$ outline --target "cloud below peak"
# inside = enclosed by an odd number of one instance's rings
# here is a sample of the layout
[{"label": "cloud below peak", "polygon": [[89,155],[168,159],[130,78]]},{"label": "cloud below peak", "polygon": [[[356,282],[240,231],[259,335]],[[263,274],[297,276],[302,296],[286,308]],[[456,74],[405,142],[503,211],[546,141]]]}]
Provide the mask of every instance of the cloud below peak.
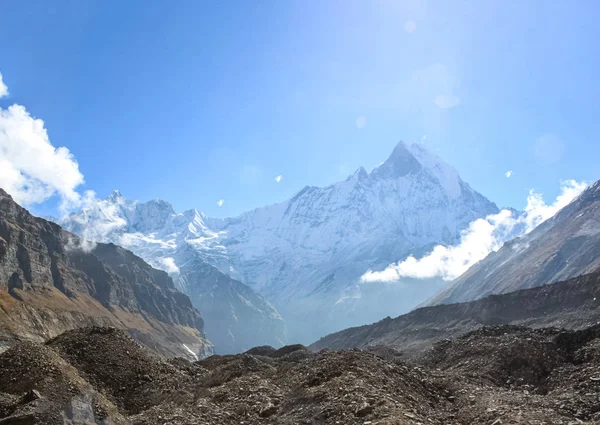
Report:
[{"label": "cloud below peak", "polygon": [[177,274],[181,271],[180,270],[176,264],[174,258],[170,257],[162,257],[164,258],[159,258],[157,261],[157,267],[165,271],[169,274]]},{"label": "cloud below peak", "polygon": [[361,282],[391,282],[400,281],[404,278],[414,278],[418,279],[441,278],[448,281],[455,279],[492,252],[500,249],[505,242],[524,235],[528,233],[543,222],[553,216],[574,199],[586,188],[587,184],[569,180],[561,183],[561,193],[551,205],[545,203],[541,194],[530,191],[525,212],[517,216],[512,210],[505,210],[471,222],[468,228],[463,231],[459,243],[453,246],[438,245],[430,253],[419,259],[411,255],[403,261],[392,264],[382,271],[367,271],[361,278]]}]

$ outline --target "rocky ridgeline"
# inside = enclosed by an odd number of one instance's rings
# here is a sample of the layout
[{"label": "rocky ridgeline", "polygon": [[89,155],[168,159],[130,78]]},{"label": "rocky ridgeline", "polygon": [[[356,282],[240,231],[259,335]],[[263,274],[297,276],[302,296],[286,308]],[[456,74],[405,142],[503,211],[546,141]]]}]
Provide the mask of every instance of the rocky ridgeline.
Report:
[{"label": "rocky ridgeline", "polygon": [[383,345],[404,351],[408,354],[421,352],[436,342],[447,338],[456,337],[485,326],[512,324],[537,328],[554,326],[572,329],[582,329],[600,323],[600,273],[592,273],[562,282],[500,295],[495,295],[476,301],[419,308],[407,314],[392,318],[387,318],[373,324],[347,329],[322,338],[310,346],[312,350],[360,348],[378,345]]},{"label": "rocky ridgeline", "polygon": [[540,225],[528,234],[504,244],[500,250],[493,252],[451,283],[426,303],[429,305],[462,302],[476,300],[492,294],[500,294],[544,285],[599,271],[600,265],[600,181],[597,181],[553,217]]},{"label": "rocky ridgeline", "polygon": [[203,333],[204,324],[199,312],[194,309],[189,298],[176,290],[172,280],[165,272],[154,269],[129,251],[111,244],[92,244],[62,230],[60,226],[34,216],[14,202],[8,194],[0,188],[0,351],[22,339],[42,342],[67,330],[90,325],[109,325],[125,329],[154,351],[167,356],[206,356],[213,352]]},{"label": "rocky ridgeline", "polygon": [[180,358],[168,360],[154,355],[120,330],[112,328],[87,328],[70,331],[43,344],[23,342],[0,354],[0,424],[40,424],[87,423],[153,425],[226,424],[377,424],[381,425],[452,424],[562,424],[597,423],[600,419],[600,325],[581,331],[567,331],[551,328],[536,330],[513,326],[483,328],[453,340],[443,341],[409,361],[403,360],[403,354],[386,347],[373,347],[369,350],[323,351],[315,354],[299,344],[276,349],[267,346],[257,347],[239,355],[215,356],[194,362]]}]

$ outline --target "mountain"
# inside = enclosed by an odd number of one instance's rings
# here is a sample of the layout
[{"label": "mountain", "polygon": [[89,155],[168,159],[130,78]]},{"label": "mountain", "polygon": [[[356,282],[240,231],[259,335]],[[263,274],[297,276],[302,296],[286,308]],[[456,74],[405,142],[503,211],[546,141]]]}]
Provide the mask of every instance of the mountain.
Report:
[{"label": "mountain", "polygon": [[567,279],[576,276],[600,270],[600,180],[587,189],[578,197],[560,211],[552,218],[543,223],[527,235],[513,240],[475,265],[428,301],[429,305],[475,300],[491,294],[499,294],[521,289],[530,288]]},{"label": "mountain", "polygon": [[244,351],[256,345],[266,345],[281,346],[286,340],[286,328],[283,319],[272,305],[247,285],[225,274],[212,264],[218,264],[227,258],[225,248],[216,243],[208,252],[203,250],[204,246],[218,240],[220,235],[205,224],[208,217],[194,209],[178,214],[168,202],[158,200],[142,203],[125,199],[119,191],[115,191],[104,200],[95,200],[80,211],[59,221],[65,228],[90,240],[114,243],[128,248],[157,268],[167,271],[173,279],[177,287],[191,298],[193,305],[201,311],[205,320],[207,334],[219,355]]},{"label": "mountain", "polygon": [[[335,330],[376,320],[386,315],[407,311],[433,295],[441,286],[440,281],[429,284],[360,284],[360,277],[369,269],[380,270],[410,254],[423,254],[439,243],[454,244],[471,221],[498,212],[497,207],[462,181],[456,170],[418,144],[410,145],[400,142],[387,160],[369,173],[362,167],[345,180],[323,188],[307,187],[285,202],[256,209],[234,218],[218,219],[208,217],[194,210],[176,214],[164,200],[141,203],[125,200],[118,192],[60,222],[67,228],[92,240],[111,241],[127,247],[155,266],[166,270],[192,299],[205,288],[205,283],[180,275],[192,248],[201,267],[211,266],[233,279],[248,285],[284,313],[290,340],[308,342]],[[212,318],[204,312],[208,327]]]},{"label": "mountain", "polygon": [[177,291],[167,273],[153,268],[131,252],[112,244],[92,244],[62,229],[57,224],[35,217],[15,203],[7,193],[0,188],[0,351],[22,339],[42,342],[67,330],[90,325],[110,326],[125,329],[140,342],[159,354],[166,356],[206,357],[212,353],[212,346],[205,337],[203,320],[188,297]]},{"label": "mountain", "polygon": [[286,341],[286,327],[282,318],[272,305],[250,287],[226,275],[200,258],[195,250],[190,245],[184,245],[175,256],[182,264],[179,268],[177,282],[189,295],[193,304],[201,311],[206,319],[206,326],[207,332],[218,353],[237,353],[242,352],[258,344],[265,345],[282,346]]},{"label": "mountain", "polygon": [[446,304],[420,308],[395,318],[388,317],[373,324],[348,329],[323,337],[309,347],[315,351],[327,348],[335,350],[383,346],[403,351],[405,355],[420,355],[438,341],[455,338],[485,326],[517,325],[535,328],[552,327],[574,329],[583,329],[600,323],[600,274],[598,272],[570,279],[566,281],[529,289],[521,290],[500,295],[492,295],[480,300],[463,303]]},{"label": "mountain", "polygon": [[[439,285],[360,284],[360,277],[369,269],[381,269],[411,254],[425,253],[438,243],[452,244],[458,241],[461,232],[471,221],[498,211],[497,207],[462,181],[456,170],[425,149],[422,144],[410,145],[400,142],[386,161],[369,173],[362,167],[345,180],[324,188],[306,187],[286,202],[256,209],[235,218],[206,221],[219,234],[218,243],[224,247],[230,260],[228,272],[254,288],[273,303],[285,316],[291,337],[305,343],[332,331],[353,325],[371,322],[387,315],[406,311],[433,295]],[[216,266],[221,266],[222,257],[214,257]]]}]

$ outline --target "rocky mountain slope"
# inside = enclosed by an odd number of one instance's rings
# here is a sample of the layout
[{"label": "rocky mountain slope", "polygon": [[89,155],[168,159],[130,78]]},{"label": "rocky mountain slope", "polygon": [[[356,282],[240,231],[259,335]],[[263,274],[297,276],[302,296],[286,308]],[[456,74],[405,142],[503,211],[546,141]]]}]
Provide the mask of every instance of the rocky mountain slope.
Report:
[{"label": "rocky mountain slope", "polygon": [[423,307],[393,319],[389,317],[374,324],[343,330],[320,339],[311,346],[312,350],[357,348],[382,345],[396,349],[409,354],[421,352],[436,342],[445,339],[459,336],[484,326],[509,324],[533,327],[546,327],[551,326],[575,329],[580,329],[600,323],[600,273],[593,273],[554,284],[492,296],[471,302]]},{"label": "rocky mountain slope", "polygon": [[[424,253],[438,243],[453,244],[471,221],[498,211],[497,207],[462,181],[456,170],[417,144],[409,145],[400,142],[386,161],[370,172],[362,168],[345,180],[324,188],[307,187],[285,202],[256,209],[235,218],[219,219],[210,218],[194,210],[175,214],[166,202],[157,201],[141,204],[125,200],[117,193],[61,222],[69,230],[95,240],[108,240],[126,246],[155,266],[165,268],[183,287],[187,279],[178,279],[177,273],[185,262],[177,254],[183,243],[194,249],[199,259],[223,273],[252,287],[285,314],[290,340],[307,342],[332,331],[376,320],[383,316],[406,311],[433,295],[438,288],[434,285],[360,285],[359,278],[369,269],[379,270],[408,255]],[[204,287],[189,285],[185,291],[193,298]]]},{"label": "rocky mountain slope", "polygon": [[287,346],[277,350],[270,347],[257,347],[244,354],[212,357],[196,362],[180,359],[165,360],[153,356],[121,331],[115,329],[89,328],[70,331],[43,344],[20,343],[0,355],[0,422],[4,424],[81,424],[86,423],[146,425],[233,424],[323,424],[436,425],[459,424],[544,424],[563,425],[599,422],[598,398],[600,394],[600,330],[598,326],[579,331],[562,331],[554,328],[535,330],[511,326],[484,328],[451,341],[438,343],[422,357],[407,363],[395,350],[375,347],[369,350],[325,351],[315,354],[300,346]]},{"label": "rocky mountain slope", "polygon": [[[287,338],[285,323],[275,308],[261,296],[248,286],[222,272],[214,265],[223,259],[227,260],[225,249],[217,243],[220,235],[206,226],[207,218],[196,210],[176,213],[168,202],[157,200],[142,203],[125,199],[118,191],[114,191],[108,198],[92,203],[77,213],[58,221],[67,229],[90,240],[114,243],[130,249],[154,266],[168,272],[179,289],[190,297],[194,306],[202,312],[206,325],[206,332],[218,353],[223,354],[244,351],[255,345],[266,344],[277,346],[284,344]],[[217,245],[206,252],[201,248],[209,243]]]},{"label": "rocky mountain slope", "polygon": [[212,347],[204,335],[204,323],[198,311],[193,308],[189,298],[176,290],[172,281],[166,273],[153,268],[129,251],[111,244],[92,244],[62,229],[57,224],[35,217],[15,203],[7,193],[0,189],[0,351],[22,339],[40,342],[73,328],[95,325],[113,326],[124,329],[149,348],[162,355],[204,357],[212,353]]},{"label": "rocky mountain slope", "polygon": [[453,303],[478,299],[491,294],[498,294],[526,288],[530,288],[567,279],[575,276],[600,270],[600,180],[587,189],[577,198],[554,216],[526,235],[506,243],[501,249],[491,254],[452,282],[438,294],[429,300],[427,304]]},{"label": "rocky mountain slope", "polygon": [[176,258],[183,260],[177,276],[177,283],[188,293],[193,305],[198,308],[206,319],[205,324],[207,333],[218,354],[238,353],[246,350],[258,343],[280,347],[286,343],[287,333],[285,322],[272,305],[248,286],[222,273],[218,269],[199,258],[196,251],[188,245],[183,245],[178,251]]}]

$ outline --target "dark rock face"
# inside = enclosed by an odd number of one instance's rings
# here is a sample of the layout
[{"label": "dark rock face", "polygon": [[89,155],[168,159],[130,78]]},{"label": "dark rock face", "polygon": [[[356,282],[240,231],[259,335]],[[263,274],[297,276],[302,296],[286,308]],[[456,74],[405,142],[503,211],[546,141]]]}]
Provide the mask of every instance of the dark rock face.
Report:
[{"label": "dark rock face", "polygon": [[130,252],[113,244],[91,244],[62,229],[58,225],[33,216],[14,202],[8,194],[0,189],[0,304],[13,314],[0,314],[0,349],[2,340],[10,341],[14,336],[40,340],[78,326],[109,325],[127,329],[133,334],[144,335],[144,341],[159,353],[167,355],[190,355],[184,344],[204,356],[211,353],[210,345],[204,336],[204,323],[198,311],[194,309],[188,297],[177,291],[172,281],[165,272],[154,269]]},{"label": "dark rock face", "polygon": [[542,224],[528,234],[505,244],[499,251],[491,254],[452,282],[438,294],[428,301],[426,305],[471,301],[493,294],[499,294],[534,287],[565,280],[580,275],[600,270],[600,180],[587,189],[576,199],[560,211],[552,218]]},{"label": "dark rock face", "polygon": [[511,324],[538,327],[554,326],[575,329],[580,329],[600,322],[600,273],[594,273],[562,282],[500,295],[494,295],[477,301],[420,308],[409,313],[393,319],[389,317],[374,324],[351,328],[326,336],[310,346],[312,350],[358,348],[382,345],[404,351],[408,354],[417,353],[443,339],[461,335],[484,326]]}]

